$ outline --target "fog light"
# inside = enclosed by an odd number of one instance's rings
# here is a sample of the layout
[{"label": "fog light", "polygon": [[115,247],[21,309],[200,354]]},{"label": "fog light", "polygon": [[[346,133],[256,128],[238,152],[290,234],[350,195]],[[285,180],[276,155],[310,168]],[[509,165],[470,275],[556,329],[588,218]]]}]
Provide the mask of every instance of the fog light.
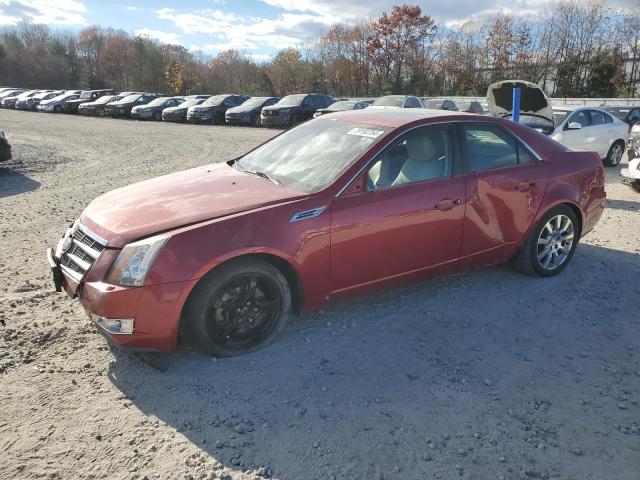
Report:
[{"label": "fog light", "polygon": [[131,318],[121,319],[112,319],[92,314],[91,317],[94,322],[100,327],[106,331],[111,334],[133,334],[134,330],[134,325],[135,319]]}]

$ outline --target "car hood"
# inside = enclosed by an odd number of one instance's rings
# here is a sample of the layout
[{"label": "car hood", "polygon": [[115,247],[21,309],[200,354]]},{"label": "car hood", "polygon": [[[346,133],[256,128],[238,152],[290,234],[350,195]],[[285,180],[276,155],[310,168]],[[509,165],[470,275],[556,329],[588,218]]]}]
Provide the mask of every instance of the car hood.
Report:
[{"label": "car hood", "polygon": [[226,113],[249,113],[257,109],[259,107],[241,106],[233,107],[228,109]]},{"label": "car hood", "polygon": [[82,214],[80,222],[108,241],[109,246],[119,247],[138,239],[184,226],[252,209],[308,196],[305,192],[276,185],[269,180],[244,173],[224,163],[216,163],[148,180],[108,192],[92,201]]},{"label": "car hood", "polygon": [[382,105],[372,105],[368,107],[368,109],[385,110],[393,110],[402,109],[403,107],[396,106]]},{"label": "car hood", "polygon": [[132,111],[138,111],[148,109],[154,109],[158,108],[162,109],[162,106],[160,105],[150,106],[147,104],[141,104],[143,105],[139,105],[133,106]]},{"label": "car hood", "polygon": [[527,115],[544,119],[554,124],[553,110],[543,90],[536,83],[520,80],[505,80],[491,84],[488,88],[487,93],[488,109],[492,116],[503,118],[508,117],[512,115],[512,102],[513,88],[521,88],[520,115]]},{"label": "car hood", "polygon": [[115,102],[111,102],[105,105],[108,105],[106,106],[120,107],[124,107],[134,105],[135,107],[135,102],[123,102],[117,101]]},{"label": "car hood", "polygon": [[163,112],[174,113],[187,110],[191,107],[185,107],[176,106],[172,107],[169,107],[164,109]]},{"label": "car hood", "polygon": [[271,111],[290,110],[300,108],[300,105],[293,105],[289,106],[279,105],[272,105],[274,106],[269,106],[263,107],[262,111],[266,111],[271,110]]}]

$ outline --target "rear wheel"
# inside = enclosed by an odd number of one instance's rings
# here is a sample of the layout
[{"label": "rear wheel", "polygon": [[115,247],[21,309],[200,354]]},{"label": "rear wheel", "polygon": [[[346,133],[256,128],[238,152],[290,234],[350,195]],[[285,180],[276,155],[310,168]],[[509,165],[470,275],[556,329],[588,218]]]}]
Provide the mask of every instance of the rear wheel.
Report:
[{"label": "rear wheel", "polygon": [[56,113],[60,113],[62,109],[60,105],[55,105],[54,108],[54,112]]},{"label": "rear wheel", "polygon": [[156,121],[160,121],[162,120],[162,116],[161,112],[157,111],[153,113],[153,120]]},{"label": "rear wheel", "polygon": [[193,292],[185,309],[185,320],[201,346],[212,355],[224,357],[244,354],[258,349],[272,341],[287,323],[291,307],[291,292],[286,279],[280,271],[266,261],[242,260],[224,266],[203,279]]},{"label": "rear wheel", "polygon": [[525,273],[535,276],[547,277],[557,275],[567,266],[573,255],[580,236],[579,225],[575,214],[572,209],[564,205],[560,205],[548,211],[538,223],[522,246],[516,261],[518,268]]},{"label": "rear wheel", "polygon": [[260,119],[260,115],[256,113],[255,115],[254,113],[251,119],[251,122],[254,127],[259,127],[261,126]]},{"label": "rear wheel", "polygon": [[617,166],[620,162],[623,156],[624,152],[624,143],[620,140],[615,142],[610,148],[606,158],[605,159],[605,165],[610,166]]}]

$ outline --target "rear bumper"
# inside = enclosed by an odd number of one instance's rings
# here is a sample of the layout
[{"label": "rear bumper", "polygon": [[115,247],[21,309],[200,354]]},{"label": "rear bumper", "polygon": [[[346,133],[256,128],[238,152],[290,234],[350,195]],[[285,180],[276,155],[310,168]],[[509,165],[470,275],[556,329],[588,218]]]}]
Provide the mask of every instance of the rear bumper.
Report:
[{"label": "rear bumper", "polygon": [[[47,249],[47,260],[51,268],[56,291],[64,290],[68,296],[78,298],[88,317],[104,335],[117,346],[128,350],[145,351],[171,351],[176,349],[178,344],[178,332],[181,313],[187,297],[197,280],[138,287],[123,287],[98,281],[88,281],[81,284],[77,289],[74,281],[61,271],[52,249]],[[131,333],[119,333],[115,329],[109,330],[108,325],[110,320],[130,320],[133,325]]]}]

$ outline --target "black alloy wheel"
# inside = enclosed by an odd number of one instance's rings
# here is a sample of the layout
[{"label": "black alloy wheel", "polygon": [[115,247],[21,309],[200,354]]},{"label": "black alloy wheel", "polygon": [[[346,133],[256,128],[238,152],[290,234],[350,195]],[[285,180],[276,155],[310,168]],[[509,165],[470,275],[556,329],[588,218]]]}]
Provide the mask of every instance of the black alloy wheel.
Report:
[{"label": "black alloy wheel", "polygon": [[240,260],[224,266],[205,277],[193,292],[185,308],[184,320],[201,346],[212,355],[223,357],[241,355],[255,350],[273,340],[286,324],[291,309],[291,295],[289,285],[281,272],[272,265],[263,261]]}]

